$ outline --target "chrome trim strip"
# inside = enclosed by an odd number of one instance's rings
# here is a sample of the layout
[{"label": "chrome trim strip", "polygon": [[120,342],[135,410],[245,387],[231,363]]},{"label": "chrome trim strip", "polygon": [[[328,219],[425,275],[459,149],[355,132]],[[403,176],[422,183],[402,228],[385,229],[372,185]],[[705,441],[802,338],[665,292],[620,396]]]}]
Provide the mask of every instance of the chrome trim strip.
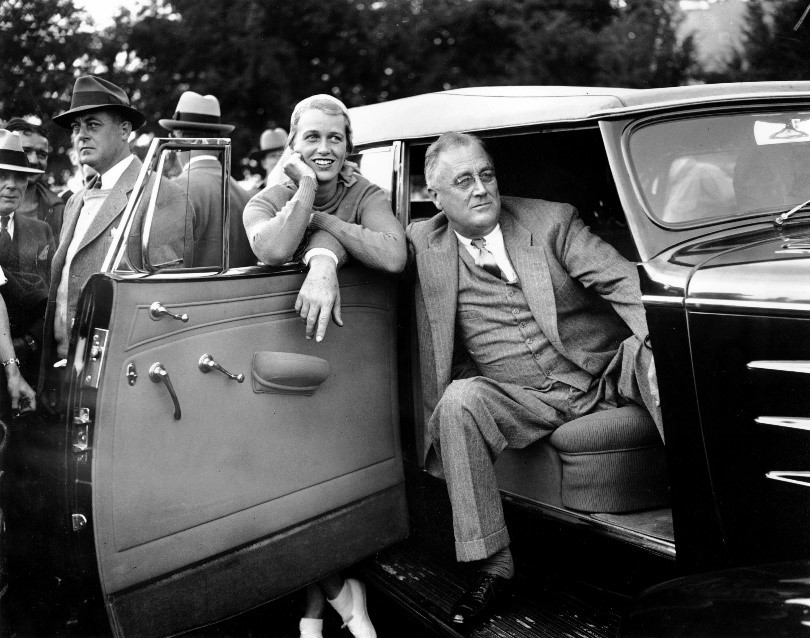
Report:
[{"label": "chrome trim strip", "polygon": [[760,310],[790,310],[806,312],[810,309],[810,303],[777,302],[761,301],[743,301],[716,299],[686,299],[686,307],[693,310],[715,307],[730,308],[750,308]]},{"label": "chrome trim strip", "polygon": [[[766,478],[773,480],[795,484],[804,487],[810,488],[810,472],[806,471],[770,471],[765,474]],[[800,480],[792,477],[802,477],[808,480]]]},{"label": "chrome trim strip", "polygon": [[810,419],[806,418],[780,417],[763,416],[755,418],[755,423],[762,425],[771,425],[779,427],[784,427],[810,431]]},{"label": "chrome trim strip", "polygon": [[810,361],[792,360],[760,360],[758,361],[752,361],[747,364],[747,369],[752,369],[771,370],[785,372],[806,374],[810,374]]},{"label": "chrome trim strip", "polygon": [[644,304],[655,305],[676,306],[681,307],[684,303],[684,296],[672,297],[661,295],[642,295],[642,301]]}]

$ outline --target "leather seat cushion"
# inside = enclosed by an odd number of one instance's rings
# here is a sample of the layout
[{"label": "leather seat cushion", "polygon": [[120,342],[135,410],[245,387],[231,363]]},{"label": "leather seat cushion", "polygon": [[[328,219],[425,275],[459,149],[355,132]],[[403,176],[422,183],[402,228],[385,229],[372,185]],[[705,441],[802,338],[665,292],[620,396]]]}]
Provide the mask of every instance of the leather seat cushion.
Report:
[{"label": "leather seat cushion", "polygon": [[589,512],[624,512],[663,506],[669,503],[669,494],[664,449],[653,420],[643,408],[630,406],[597,412],[571,421],[559,427],[546,441],[559,452],[562,463],[561,499],[564,507]]}]

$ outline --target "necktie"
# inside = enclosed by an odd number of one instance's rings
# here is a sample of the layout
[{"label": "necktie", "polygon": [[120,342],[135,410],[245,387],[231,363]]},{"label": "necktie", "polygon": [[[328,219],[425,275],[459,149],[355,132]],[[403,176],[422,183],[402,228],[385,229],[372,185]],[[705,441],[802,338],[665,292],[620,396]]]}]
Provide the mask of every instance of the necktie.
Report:
[{"label": "necktie", "polygon": [[97,174],[93,181],[89,186],[90,189],[101,189],[102,187],[102,179],[100,174]]},{"label": "necktie", "polygon": [[8,226],[10,218],[10,215],[2,215],[0,218],[0,265],[6,265],[10,256],[12,244],[12,239],[8,230]]},{"label": "necktie", "polygon": [[475,259],[475,263],[497,278],[502,278],[502,272],[497,264],[493,254],[486,248],[484,238],[475,238],[471,240],[471,244],[477,249],[478,255]]}]

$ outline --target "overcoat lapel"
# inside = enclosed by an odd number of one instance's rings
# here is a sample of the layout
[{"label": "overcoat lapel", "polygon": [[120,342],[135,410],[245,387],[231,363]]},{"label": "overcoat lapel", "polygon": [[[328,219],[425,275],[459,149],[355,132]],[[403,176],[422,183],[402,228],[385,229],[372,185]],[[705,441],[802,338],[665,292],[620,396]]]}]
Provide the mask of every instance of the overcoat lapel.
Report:
[{"label": "overcoat lapel", "polygon": [[502,210],[500,223],[506,249],[518,276],[522,290],[533,315],[543,333],[559,353],[565,354],[566,351],[559,336],[555,296],[548,266],[548,260],[544,247],[532,244],[532,233],[521,224],[506,210]]},{"label": "overcoat lapel", "polygon": [[430,233],[428,239],[428,249],[417,256],[418,273],[430,273],[428,277],[420,275],[420,282],[431,329],[439,394],[443,392],[450,380],[454,342],[458,287],[458,242],[454,233],[446,225]]},{"label": "overcoat lapel", "polygon": [[104,232],[124,210],[130,193],[133,189],[142,165],[141,161],[134,156],[132,161],[113,187],[86,232],[78,248],[77,253]]}]

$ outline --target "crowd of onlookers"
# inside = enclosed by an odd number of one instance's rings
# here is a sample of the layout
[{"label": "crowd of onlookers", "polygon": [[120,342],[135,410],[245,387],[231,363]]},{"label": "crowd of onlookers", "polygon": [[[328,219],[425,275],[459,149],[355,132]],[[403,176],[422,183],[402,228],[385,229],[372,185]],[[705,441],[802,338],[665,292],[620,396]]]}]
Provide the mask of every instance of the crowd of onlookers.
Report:
[{"label": "crowd of onlookers", "polygon": [[[62,357],[66,354],[67,338],[80,286],[72,284],[99,270],[102,258],[95,254],[86,265],[86,272],[77,270],[86,252],[94,253],[90,232],[104,215],[106,195],[119,187],[128,196],[127,183],[133,180],[140,168],[135,131],[146,119],[129,105],[128,96],[119,88],[103,79],[87,76],[77,80],[70,110],[51,116],[55,124],[70,131],[71,145],[67,153],[74,170],[61,170],[58,181],[52,169],[54,131],[43,126],[38,118],[20,113],[0,121],[0,128],[4,131],[0,151],[0,281],[7,318],[0,307],[0,356],[8,383],[0,391],[0,416],[9,417],[14,410],[35,408],[35,389],[39,381],[43,340],[55,337]],[[242,239],[242,252],[252,255],[241,224],[241,212],[250,197],[263,187],[265,177],[278,161],[288,138],[285,130],[277,128],[265,130],[249,160],[262,175],[246,174],[241,182],[231,181],[231,197],[235,226],[231,236]],[[188,91],[181,96],[175,117],[160,122],[169,137],[226,137],[234,126],[221,124],[218,99]],[[206,209],[220,208],[219,201],[200,201],[197,193],[195,242],[198,247],[197,266],[214,259],[214,247],[206,258],[205,248],[218,242],[215,219],[204,229]],[[191,173],[178,162],[171,181],[183,179]],[[206,182],[204,163],[198,163],[193,174],[196,182]],[[45,327],[49,299],[54,309],[53,325]],[[56,255],[62,272],[53,277],[51,269]],[[91,122],[78,123],[76,117],[92,116]],[[63,230],[65,219],[79,222]],[[105,239],[97,252],[105,250],[109,242]]]}]

